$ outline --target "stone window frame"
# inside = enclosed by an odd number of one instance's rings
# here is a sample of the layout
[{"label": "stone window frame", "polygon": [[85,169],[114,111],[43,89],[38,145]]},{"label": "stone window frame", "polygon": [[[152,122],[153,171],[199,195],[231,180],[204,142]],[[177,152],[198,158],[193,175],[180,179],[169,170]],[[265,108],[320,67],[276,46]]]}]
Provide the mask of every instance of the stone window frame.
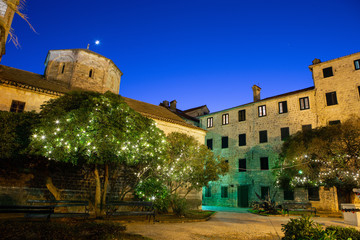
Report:
[{"label": "stone window frame", "polygon": [[258,116],[261,117],[267,116],[266,107],[266,105],[260,105],[262,106],[258,106]]},{"label": "stone window frame", "polygon": [[337,98],[336,91],[332,91],[334,92],[329,92],[325,94],[326,98],[326,102],[327,106],[331,106],[339,104],[338,103]]},{"label": "stone window frame", "polygon": [[222,115],[222,125],[228,125],[229,123],[229,113],[226,113]]},{"label": "stone window frame", "polygon": [[16,100],[12,100],[11,106],[10,108],[10,112],[15,112],[19,113],[24,111],[26,102],[24,102]]},{"label": "stone window frame", "polygon": [[307,97],[305,97],[299,98],[300,111],[301,110],[305,110],[310,109],[310,103],[308,95]]},{"label": "stone window frame", "polygon": [[63,63],[60,63],[59,68],[59,74],[64,74],[65,72],[65,65],[67,64]]},{"label": "stone window frame", "polygon": [[221,194],[221,198],[224,199],[229,198],[229,185],[221,185],[220,190]]},{"label": "stone window frame", "polygon": [[260,157],[260,170],[264,171],[269,170],[269,157]]},{"label": "stone window frame", "polygon": [[247,166],[246,162],[246,158],[241,158],[243,159],[238,159],[238,172],[245,172],[247,171],[246,164]]},{"label": "stone window frame", "polygon": [[246,146],[246,133],[242,133],[244,134],[239,134],[239,142],[238,146]]},{"label": "stone window frame", "polygon": [[330,122],[329,120],[329,125],[334,125],[341,124],[341,121],[339,120],[331,120]]},{"label": "stone window frame", "polygon": [[358,60],[354,60],[354,66],[355,70],[360,70],[360,59],[356,59]]},{"label": "stone window frame", "polygon": [[243,110],[239,110],[238,113],[239,122],[244,121],[246,121],[246,109],[241,109]]},{"label": "stone window frame", "polygon": [[222,136],[221,146],[223,150],[224,149],[225,149],[229,147],[229,137],[227,136]]},{"label": "stone window frame", "polygon": [[213,117],[209,117],[208,119],[207,117],[207,128],[212,128],[213,126]]},{"label": "stone window frame", "polygon": [[89,71],[89,73],[88,77],[94,79],[95,71],[92,67]]},{"label": "stone window frame", "polygon": [[204,194],[206,198],[210,198],[212,194],[211,193],[211,186],[209,185],[210,186],[205,186],[205,192],[204,190],[205,193]]},{"label": "stone window frame", "polygon": [[213,139],[207,139],[207,145],[208,149],[213,150]]},{"label": "stone window frame", "polygon": [[287,101],[280,101],[282,102],[278,102],[279,110],[279,114],[283,114],[288,112]]},{"label": "stone window frame", "polygon": [[268,141],[268,137],[267,130],[261,130],[263,131],[259,131],[259,143],[267,143]]},{"label": "stone window frame", "polygon": [[331,67],[323,68],[322,70],[323,74],[323,78],[326,78],[334,76],[332,65]]},{"label": "stone window frame", "polygon": [[290,132],[289,127],[284,127],[280,129],[281,137],[281,141],[285,141],[290,135]]}]

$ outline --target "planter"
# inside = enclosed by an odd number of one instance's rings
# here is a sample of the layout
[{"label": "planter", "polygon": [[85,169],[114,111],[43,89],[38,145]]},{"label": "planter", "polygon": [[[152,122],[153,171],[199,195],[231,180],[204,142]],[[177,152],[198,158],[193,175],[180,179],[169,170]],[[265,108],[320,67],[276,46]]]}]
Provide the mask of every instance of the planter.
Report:
[{"label": "planter", "polygon": [[355,204],[348,203],[344,204],[341,204],[341,207],[344,219],[344,223],[347,224],[356,226],[360,226],[360,204]]}]

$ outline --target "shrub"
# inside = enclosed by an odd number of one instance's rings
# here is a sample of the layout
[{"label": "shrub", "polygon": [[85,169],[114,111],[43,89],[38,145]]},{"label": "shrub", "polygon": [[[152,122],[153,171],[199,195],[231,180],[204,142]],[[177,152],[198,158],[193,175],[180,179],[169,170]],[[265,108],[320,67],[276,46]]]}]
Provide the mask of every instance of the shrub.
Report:
[{"label": "shrub", "polygon": [[154,208],[159,212],[166,212],[170,205],[170,195],[168,189],[163,183],[163,182],[158,179],[154,178],[150,178],[140,183],[139,183],[135,190],[135,193],[138,198],[143,200],[146,201],[154,201]]},{"label": "shrub", "polygon": [[290,219],[290,221],[286,224],[282,224],[282,230],[285,234],[285,236],[282,240],[295,240],[300,239],[304,240],[319,239],[324,239],[325,233],[320,224],[314,222],[314,221],[310,220],[309,216],[302,217],[298,219]]},{"label": "shrub", "polygon": [[180,217],[185,216],[185,215],[188,211],[189,210],[188,205],[185,198],[182,198],[177,195],[178,194],[175,194],[171,195],[171,205],[172,209],[175,214],[176,215]]},{"label": "shrub", "polygon": [[330,226],[326,228],[326,232],[333,232],[334,236],[334,239],[341,240],[348,240],[349,238],[352,240],[360,240],[360,231],[357,230],[353,228],[349,228],[337,226]]}]

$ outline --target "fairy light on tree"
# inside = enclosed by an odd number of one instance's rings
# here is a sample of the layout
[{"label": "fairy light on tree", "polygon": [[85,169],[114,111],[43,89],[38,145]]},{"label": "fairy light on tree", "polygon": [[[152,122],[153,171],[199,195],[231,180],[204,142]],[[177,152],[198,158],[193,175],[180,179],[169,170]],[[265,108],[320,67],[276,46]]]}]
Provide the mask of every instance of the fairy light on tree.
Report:
[{"label": "fairy light on tree", "polygon": [[360,152],[360,118],[354,117],[341,124],[333,126],[328,126],[298,133],[292,136],[284,143],[281,155],[283,160],[281,169],[277,172],[277,181],[280,186],[285,188],[287,186],[295,187],[300,186],[316,186],[325,185],[329,187],[335,186],[345,194],[349,194],[353,188],[360,186],[359,170],[360,166],[360,162],[359,158]]},{"label": "fairy light on tree", "polygon": [[[33,131],[30,145],[32,152],[46,157],[56,161],[70,162],[76,165],[84,162],[91,167],[96,182],[95,203],[97,216],[101,214],[101,206],[105,205],[109,174],[109,164],[118,165],[141,166],[139,177],[143,176],[164,160],[164,152],[166,148],[166,143],[164,133],[156,127],[152,120],[144,117],[133,110],[122,100],[121,96],[108,92],[104,94],[92,92],[71,92],[59,98],[51,100],[42,109],[40,122]],[[105,179],[102,186],[101,178]]]}]

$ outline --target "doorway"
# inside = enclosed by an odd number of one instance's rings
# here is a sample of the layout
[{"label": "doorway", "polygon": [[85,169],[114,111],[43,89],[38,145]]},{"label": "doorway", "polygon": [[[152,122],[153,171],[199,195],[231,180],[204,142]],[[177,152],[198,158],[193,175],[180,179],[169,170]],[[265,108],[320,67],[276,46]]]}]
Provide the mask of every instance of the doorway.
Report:
[{"label": "doorway", "polygon": [[249,187],[248,185],[244,185],[242,186],[238,186],[238,207],[246,208],[249,207],[249,202],[248,204],[249,196],[248,198],[249,192]]}]

